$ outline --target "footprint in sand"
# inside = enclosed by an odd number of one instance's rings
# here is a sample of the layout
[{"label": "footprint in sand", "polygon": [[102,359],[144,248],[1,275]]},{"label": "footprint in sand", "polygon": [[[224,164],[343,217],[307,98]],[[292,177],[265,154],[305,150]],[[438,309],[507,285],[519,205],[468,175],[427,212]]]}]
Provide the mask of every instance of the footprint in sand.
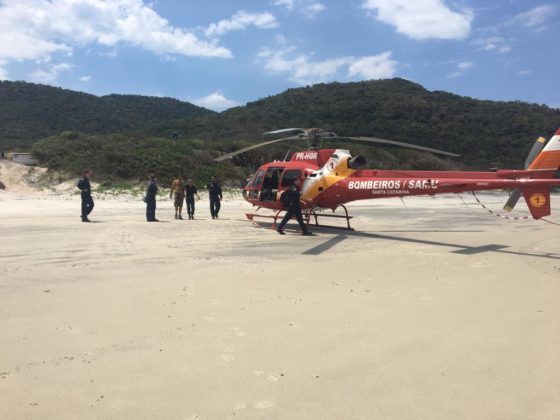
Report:
[{"label": "footprint in sand", "polygon": [[254,408],[259,409],[265,409],[273,407],[274,404],[272,402],[265,400],[259,400],[261,401],[256,401],[254,404]]},{"label": "footprint in sand", "polygon": [[281,379],[279,377],[273,374],[272,374],[268,375],[268,376],[266,380],[270,382],[277,382]]},{"label": "footprint in sand", "polygon": [[248,334],[246,332],[237,327],[233,327],[230,329],[236,336],[240,337],[244,337]]},{"label": "footprint in sand", "polygon": [[238,411],[243,410],[247,408],[247,404],[244,402],[239,402],[235,404],[234,411]]},{"label": "footprint in sand", "polygon": [[213,313],[211,313],[204,316],[204,318],[205,320],[213,322],[216,321],[215,314]]},{"label": "footprint in sand", "polygon": [[229,354],[222,354],[221,356],[223,361],[228,363],[233,361],[236,358],[233,355]]},{"label": "footprint in sand", "polygon": [[230,348],[225,348],[224,350],[223,348],[223,353],[221,356],[222,360],[229,363],[230,362],[232,362],[235,358],[233,354],[235,350],[236,349]]}]

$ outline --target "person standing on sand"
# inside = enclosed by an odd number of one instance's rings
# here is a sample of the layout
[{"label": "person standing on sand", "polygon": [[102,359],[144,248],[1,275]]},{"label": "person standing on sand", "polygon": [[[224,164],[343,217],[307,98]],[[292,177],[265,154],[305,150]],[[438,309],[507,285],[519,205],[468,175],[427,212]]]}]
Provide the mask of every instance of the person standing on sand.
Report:
[{"label": "person standing on sand", "polygon": [[82,222],[91,222],[88,217],[94,207],[94,203],[93,199],[91,195],[91,188],[89,178],[91,171],[86,168],[83,172],[83,176],[78,182],[77,186],[81,191],[81,216]]},{"label": "person standing on sand", "polygon": [[285,215],[280,224],[277,228],[277,232],[282,235],[286,234],[282,231],[286,223],[295,215],[301,229],[303,235],[310,235],[312,234],[308,229],[303,220],[301,209],[301,196],[299,186],[301,181],[298,177],[296,180],[295,178],[293,185],[285,193],[287,196],[288,206]]},{"label": "person standing on sand", "polygon": [[182,216],[182,212],[184,193],[184,187],[181,176],[177,176],[173,181],[171,186],[170,197],[172,199],[174,195],[175,219],[183,220]]},{"label": "person standing on sand", "polygon": [[197,189],[193,184],[191,179],[188,179],[185,188],[185,197],[187,208],[188,216],[190,220],[194,220],[195,204],[195,195],[199,199],[198,192],[197,194]]},{"label": "person standing on sand", "polygon": [[156,204],[156,198],[158,190],[157,182],[156,178],[154,174],[150,174],[149,178],[149,182],[145,198],[145,201],[147,205],[146,212],[147,222],[158,222],[159,220],[155,218]]},{"label": "person standing on sand", "polygon": [[215,176],[212,175],[210,183],[206,186],[209,193],[210,206],[210,210],[212,218],[217,220],[221,205],[221,200],[223,199],[222,190],[219,184],[216,180]]}]

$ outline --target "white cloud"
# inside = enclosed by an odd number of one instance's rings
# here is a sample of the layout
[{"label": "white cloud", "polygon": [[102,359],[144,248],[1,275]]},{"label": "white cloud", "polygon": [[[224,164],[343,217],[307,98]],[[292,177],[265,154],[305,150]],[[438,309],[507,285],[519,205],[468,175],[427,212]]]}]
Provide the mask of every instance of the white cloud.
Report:
[{"label": "white cloud", "polygon": [[507,25],[523,26],[529,28],[540,29],[549,20],[555,15],[558,9],[557,5],[546,4],[534,8],[522,13],[518,14],[514,18],[507,22]]},{"label": "white cloud", "polygon": [[31,73],[30,77],[32,81],[39,83],[55,83],[57,80],[59,75],[64,72],[71,72],[74,66],[68,63],[62,62],[64,63],[49,64],[45,67],[37,70]]},{"label": "white cloud", "polygon": [[391,77],[395,74],[396,70],[397,62],[390,60],[391,52],[385,52],[374,56],[358,58],[349,65],[348,74],[350,77],[359,76],[365,79],[377,79]]},{"label": "white cloud", "polygon": [[477,50],[482,51],[496,51],[500,53],[505,53],[510,52],[512,48],[507,40],[502,37],[494,36],[495,37],[480,38],[473,41],[474,45],[478,46]]},{"label": "white cloud", "polygon": [[285,7],[289,11],[295,10],[303,15],[304,18],[312,19],[327,8],[321,2],[310,0],[276,0],[273,4],[276,6]]},{"label": "white cloud", "polygon": [[309,4],[304,6],[302,11],[303,11],[304,16],[311,19],[315,18],[318,14],[327,9],[326,8],[323,4],[317,2],[315,3]]},{"label": "white cloud", "polygon": [[466,70],[471,69],[474,65],[474,63],[472,62],[461,62],[457,64],[457,68],[460,70]]},{"label": "white cloud", "polygon": [[517,73],[519,74],[517,75],[524,76],[531,74],[532,72],[529,70],[523,69],[525,70],[521,70]]},{"label": "white cloud", "polygon": [[293,10],[294,6],[294,0],[276,0],[274,3],[274,5],[278,6],[282,6],[287,8],[289,10]]},{"label": "white cloud", "polygon": [[464,62],[460,62],[456,64],[456,70],[448,75],[447,77],[450,78],[455,78],[461,76],[466,72],[471,69],[475,66],[475,62],[465,61]]},{"label": "white cloud", "polygon": [[1,59],[0,62],[0,81],[3,80],[7,80],[8,78],[8,73],[6,69],[4,68],[5,62],[4,63]]},{"label": "white cloud", "polygon": [[[275,74],[287,74],[289,80],[302,85],[331,81],[341,78],[354,78],[358,77],[367,79],[392,77],[395,73],[397,63],[389,59],[390,51],[375,56],[353,57],[344,57],[320,61],[314,60],[311,56],[301,55],[289,58],[295,47],[289,47],[275,51],[267,48],[262,49],[257,56],[257,62],[261,63],[268,72]],[[346,68],[346,74],[342,73]]]},{"label": "white cloud", "polygon": [[92,44],[98,44],[113,47],[119,44],[136,46],[158,54],[176,54],[195,57],[231,57],[231,51],[214,43],[198,39],[193,33],[174,27],[141,0],[26,0],[3,0],[0,4],[0,61],[6,62],[31,60],[45,62],[50,62],[58,53],[71,54],[73,47],[82,47]]},{"label": "white cloud", "polygon": [[214,92],[205,97],[204,97],[189,101],[194,104],[200,106],[217,111],[220,111],[239,105],[239,103],[233,100],[227,98],[218,92]]},{"label": "white cloud", "polygon": [[432,38],[461,40],[469,37],[473,15],[472,11],[466,10],[459,12],[452,11],[444,4],[444,0],[364,0],[363,7],[367,10],[376,12],[376,18],[385,23],[395,26],[398,32],[415,39],[428,39]]},{"label": "white cloud", "polygon": [[209,37],[217,36],[221,36],[228,32],[238,30],[244,30],[250,26],[254,26],[258,28],[265,29],[273,28],[278,25],[275,16],[269,13],[249,13],[245,11],[239,11],[229,19],[222,20],[217,23],[212,23],[205,31],[205,35]]},{"label": "white cloud", "polygon": [[265,69],[272,73],[280,74],[284,73],[288,74],[290,80],[303,85],[316,83],[332,79],[337,73],[340,67],[346,63],[348,59],[345,58],[321,61],[313,61],[303,54],[293,58],[287,58],[287,55],[294,50],[293,46],[276,51],[274,51],[266,48],[260,51],[257,57],[257,61],[263,63]]},{"label": "white cloud", "polygon": [[86,75],[81,77],[78,79],[82,82],[86,82],[90,81],[92,77],[90,75]]}]

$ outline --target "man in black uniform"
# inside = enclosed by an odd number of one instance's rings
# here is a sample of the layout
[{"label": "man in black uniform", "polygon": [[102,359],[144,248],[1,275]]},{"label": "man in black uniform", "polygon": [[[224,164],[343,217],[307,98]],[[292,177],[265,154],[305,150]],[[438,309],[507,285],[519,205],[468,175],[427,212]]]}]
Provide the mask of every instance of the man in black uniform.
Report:
[{"label": "man in black uniform", "polygon": [[210,209],[213,220],[214,219],[218,218],[218,214],[221,206],[220,202],[223,198],[222,194],[222,190],[219,184],[213,175],[210,182],[207,187],[209,193],[210,205]]},{"label": "man in black uniform", "polygon": [[303,235],[311,235],[311,233],[308,229],[303,220],[301,209],[300,200],[300,189],[299,191],[300,180],[299,178],[295,179],[293,185],[284,193],[287,195],[286,200],[288,204],[285,215],[280,224],[277,228],[277,232],[282,235],[286,234],[282,231],[286,223],[295,215],[301,229]]},{"label": "man in black uniform", "polygon": [[81,214],[82,222],[91,222],[88,217],[94,207],[94,203],[93,199],[91,195],[91,188],[89,178],[91,171],[87,169],[83,171],[83,176],[78,182],[77,186],[81,191]]},{"label": "man in black uniform", "polygon": [[156,178],[154,174],[150,174],[149,179],[150,181],[148,185],[146,194],[145,199],[147,206],[146,212],[147,222],[158,222],[158,219],[155,218],[156,202],[156,197],[158,190],[157,182]]},{"label": "man in black uniform", "polygon": [[185,186],[185,198],[187,206],[187,211],[189,219],[194,219],[195,203],[195,194],[198,199],[197,188],[193,184],[190,178]]}]

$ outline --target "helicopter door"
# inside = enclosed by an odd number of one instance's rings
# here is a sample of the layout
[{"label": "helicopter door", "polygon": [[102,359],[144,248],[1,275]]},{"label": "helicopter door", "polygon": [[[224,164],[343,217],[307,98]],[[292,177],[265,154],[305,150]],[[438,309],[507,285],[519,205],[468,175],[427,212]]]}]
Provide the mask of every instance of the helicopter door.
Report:
[{"label": "helicopter door", "polygon": [[301,170],[297,169],[298,170],[286,170],[283,175],[281,183],[281,190],[285,190],[292,186],[295,180],[297,179],[301,179],[302,178],[302,174]]},{"label": "helicopter door", "polygon": [[280,178],[284,169],[284,168],[272,167],[267,170],[262,183],[260,198],[261,201],[275,201],[276,197],[278,191]]}]

